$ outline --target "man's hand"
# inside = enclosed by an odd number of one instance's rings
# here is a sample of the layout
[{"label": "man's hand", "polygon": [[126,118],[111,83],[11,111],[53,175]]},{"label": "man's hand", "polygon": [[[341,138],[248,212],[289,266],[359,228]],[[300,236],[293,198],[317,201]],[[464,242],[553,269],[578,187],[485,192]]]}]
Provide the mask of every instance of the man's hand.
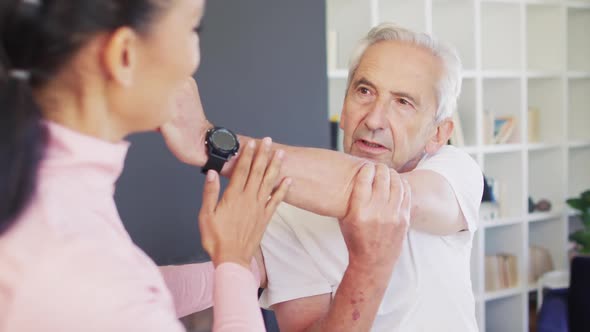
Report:
[{"label": "man's hand", "polygon": [[409,224],[411,196],[409,185],[403,181],[397,172],[383,165],[364,164],[356,176],[351,193],[347,214],[338,221],[349,253],[349,263],[333,300],[329,293],[283,302],[273,305],[281,331],[370,331],[388,285],[395,264],[399,257]]},{"label": "man's hand", "polygon": [[160,130],[170,150],[180,161],[197,166],[203,166],[207,160],[207,151],[204,143],[207,130],[212,127],[211,123],[206,119],[200,97],[197,85],[194,79],[191,76],[179,91],[175,102],[173,106],[172,115],[170,121],[161,126]]},{"label": "man's hand", "polygon": [[411,198],[410,188],[407,182],[402,180],[398,173],[381,164],[375,166],[368,164],[361,169],[356,178],[347,214],[340,222],[341,230],[349,252],[349,265],[379,270],[383,269],[391,271],[399,256],[408,227],[410,218]]}]

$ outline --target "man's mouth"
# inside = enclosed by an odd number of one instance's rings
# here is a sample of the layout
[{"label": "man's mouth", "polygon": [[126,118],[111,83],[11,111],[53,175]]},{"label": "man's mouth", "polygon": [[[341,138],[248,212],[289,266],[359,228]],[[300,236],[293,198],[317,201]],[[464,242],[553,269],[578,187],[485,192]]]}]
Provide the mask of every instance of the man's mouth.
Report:
[{"label": "man's mouth", "polygon": [[360,141],[364,144],[370,147],[377,148],[386,148],[382,145],[377,143],[371,142],[364,140],[361,139]]},{"label": "man's mouth", "polygon": [[389,150],[388,148],[383,145],[376,142],[369,141],[362,139],[357,139],[355,143],[361,150],[366,152],[373,153],[381,153]]}]

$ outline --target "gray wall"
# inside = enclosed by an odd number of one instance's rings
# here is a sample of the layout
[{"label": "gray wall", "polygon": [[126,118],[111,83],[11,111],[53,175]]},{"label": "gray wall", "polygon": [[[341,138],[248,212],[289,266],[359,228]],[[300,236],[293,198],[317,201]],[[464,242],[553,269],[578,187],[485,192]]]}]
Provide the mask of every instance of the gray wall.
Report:
[{"label": "gray wall", "polygon": [[[239,133],[257,137],[270,136],[276,141],[295,145],[329,147],[329,127],[327,119],[327,89],[325,57],[325,1],[311,0],[209,0],[207,6],[201,41],[202,65],[196,75],[207,115],[212,122],[233,129]],[[207,256],[202,252],[198,231],[197,216],[200,205],[203,178],[197,168],[184,165],[174,159],[157,133],[131,136],[132,143],[124,172],[119,181],[116,198],[120,214],[134,241],[141,247],[159,264],[167,264],[206,260]]]}]

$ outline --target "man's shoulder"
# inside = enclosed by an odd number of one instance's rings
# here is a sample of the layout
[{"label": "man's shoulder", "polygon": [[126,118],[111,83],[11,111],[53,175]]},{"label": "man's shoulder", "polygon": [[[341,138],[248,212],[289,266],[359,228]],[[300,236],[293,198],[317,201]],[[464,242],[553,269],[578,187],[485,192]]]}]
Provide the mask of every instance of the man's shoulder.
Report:
[{"label": "man's shoulder", "polygon": [[448,157],[453,156],[460,156],[472,159],[470,155],[466,152],[464,150],[460,149],[455,146],[451,145],[443,145],[443,146],[439,148],[439,150],[435,153],[426,157],[425,160],[432,158]]},{"label": "man's shoulder", "polygon": [[480,170],[478,165],[471,155],[464,151],[452,145],[444,145],[435,153],[424,157],[417,166],[416,169],[427,169],[448,168],[470,170]]}]

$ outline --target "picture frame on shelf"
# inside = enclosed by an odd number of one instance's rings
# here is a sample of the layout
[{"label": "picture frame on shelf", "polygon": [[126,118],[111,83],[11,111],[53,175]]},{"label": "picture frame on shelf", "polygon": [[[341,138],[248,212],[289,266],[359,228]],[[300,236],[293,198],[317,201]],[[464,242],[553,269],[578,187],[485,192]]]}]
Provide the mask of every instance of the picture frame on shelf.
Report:
[{"label": "picture frame on shelf", "polygon": [[516,121],[515,117],[509,116],[503,116],[494,118],[494,144],[508,144],[514,132],[514,130],[516,125]]}]

